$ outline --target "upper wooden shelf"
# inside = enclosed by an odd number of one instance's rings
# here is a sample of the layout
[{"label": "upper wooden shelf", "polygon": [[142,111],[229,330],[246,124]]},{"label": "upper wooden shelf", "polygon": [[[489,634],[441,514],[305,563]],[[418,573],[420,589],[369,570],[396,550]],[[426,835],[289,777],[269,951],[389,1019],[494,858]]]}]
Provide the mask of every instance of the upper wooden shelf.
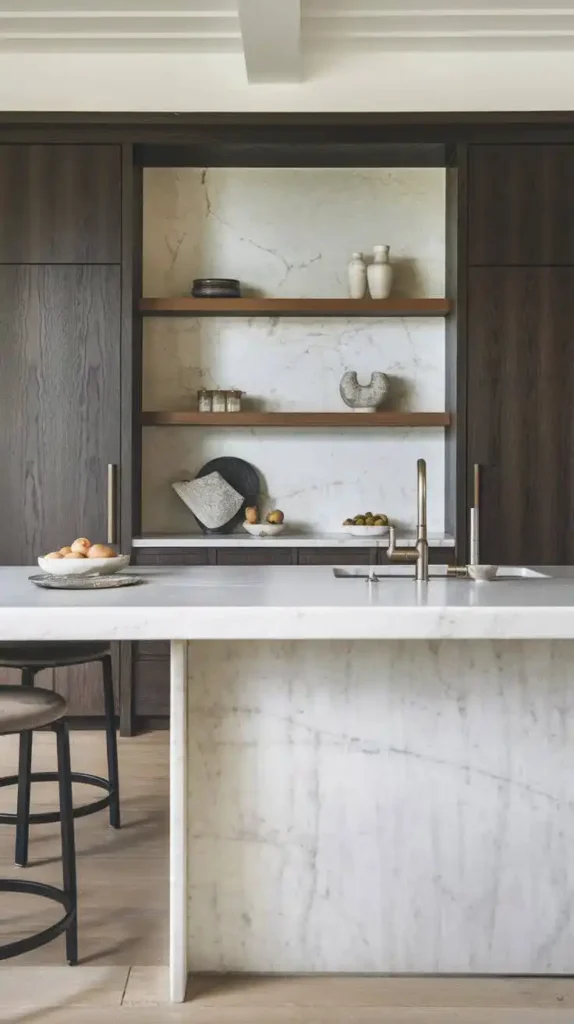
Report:
[{"label": "upper wooden shelf", "polygon": [[200,413],[196,411],[173,412],[169,411],[150,411],[142,413],[142,425],[172,425],[234,427],[409,427],[447,427],[450,423],[450,414],[443,412],[405,412],[385,411],[372,413],[334,412],[258,412],[245,411],[234,413]]},{"label": "upper wooden shelf", "polygon": [[237,316],[252,317],[256,316],[327,317],[444,317],[451,311],[452,303],[446,298],[390,298],[382,300],[335,298],[235,298],[213,299],[186,297],[168,298],[144,298],[139,301],[139,312],[145,316]]}]

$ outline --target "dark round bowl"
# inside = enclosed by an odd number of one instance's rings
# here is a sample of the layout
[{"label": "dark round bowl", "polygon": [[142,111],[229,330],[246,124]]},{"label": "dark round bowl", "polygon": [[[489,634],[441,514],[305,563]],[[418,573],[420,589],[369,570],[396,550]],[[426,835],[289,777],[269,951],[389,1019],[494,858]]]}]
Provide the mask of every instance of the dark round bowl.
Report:
[{"label": "dark round bowl", "polygon": [[195,279],[193,283],[192,294],[194,297],[215,298],[231,297],[232,298],[240,297],[241,293],[240,282],[236,279],[204,278],[206,279]]}]

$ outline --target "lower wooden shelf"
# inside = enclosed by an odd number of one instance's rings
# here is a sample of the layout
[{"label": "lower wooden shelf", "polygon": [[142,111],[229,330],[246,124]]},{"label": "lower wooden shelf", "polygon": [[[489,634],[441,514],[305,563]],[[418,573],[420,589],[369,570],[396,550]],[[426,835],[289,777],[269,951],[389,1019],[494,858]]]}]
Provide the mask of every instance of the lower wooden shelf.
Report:
[{"label": "lower wooden shelf", "polygon": [[236,413],[201,413],[194,411],[173,412],[169,411],[150,411],[142,413],[142,424],[147,426],[156,425],[219,427],[292,427],[322,428],[341,427],[365,428],[446,427],[451,423],[450,414],[445,412],[408,412],[386,411],[372,413],[342,412],[258,412],[245,411]]}]

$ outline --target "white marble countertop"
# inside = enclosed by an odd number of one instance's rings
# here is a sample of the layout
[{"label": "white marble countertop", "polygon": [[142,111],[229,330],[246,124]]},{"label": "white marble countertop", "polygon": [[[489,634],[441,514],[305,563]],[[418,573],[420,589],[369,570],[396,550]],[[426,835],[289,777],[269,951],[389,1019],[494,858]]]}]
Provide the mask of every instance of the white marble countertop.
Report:
[{"label": "white marble countertop", "polygon": [[140,585],[123,589],[87,592],[39,589],[29,582],[32,567],[0,567],[0,640],[83,639],[233,639],[492,638],[574,638],[574,568],[537,569],[550,575],[545,578],[503,578],[487,583],[434,577],[428,584],[415,584],[411,567],[392,567],[393,574],[372,585],[364,579],[335,579],[331,567],[280,566],[276,567],[151,567],[132,570],[143,578]]},{"label": "white marble countertop", "polygon": [[[303,547],[333,547],[366,547],[387,548],[389,543],[388,536],[374,538],[353,536],[342,532],[319,534],[303,534],[286,531],[273,537],[259,538],[251,536],[244,531],[226,535],[181,534],[177,535],[157,533],[133,538],[132,548],[230,547],[235,548],[270,547],[298,548]],[[428,541],[430,547],[445,548],[454,548],[456,539],[450,534],[429,534]],[[414,544],[416,534],[406,531],[398,531],[396,544]]]}]

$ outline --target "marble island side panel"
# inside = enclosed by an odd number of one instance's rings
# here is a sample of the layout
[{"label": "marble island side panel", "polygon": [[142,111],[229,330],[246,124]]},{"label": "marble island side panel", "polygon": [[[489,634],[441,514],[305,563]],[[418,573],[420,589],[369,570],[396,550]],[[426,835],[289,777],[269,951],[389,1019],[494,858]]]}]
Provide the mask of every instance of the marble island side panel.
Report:
[{"label": "marble island side panel", "polygon": [[574,960],[572,917],[574,877],[574,690],[571,685],[574,643],[570,641],[479,641],[195,642],[189,646],[188,848],[189,852],[189,970],[289,972],[571,973]]}]

